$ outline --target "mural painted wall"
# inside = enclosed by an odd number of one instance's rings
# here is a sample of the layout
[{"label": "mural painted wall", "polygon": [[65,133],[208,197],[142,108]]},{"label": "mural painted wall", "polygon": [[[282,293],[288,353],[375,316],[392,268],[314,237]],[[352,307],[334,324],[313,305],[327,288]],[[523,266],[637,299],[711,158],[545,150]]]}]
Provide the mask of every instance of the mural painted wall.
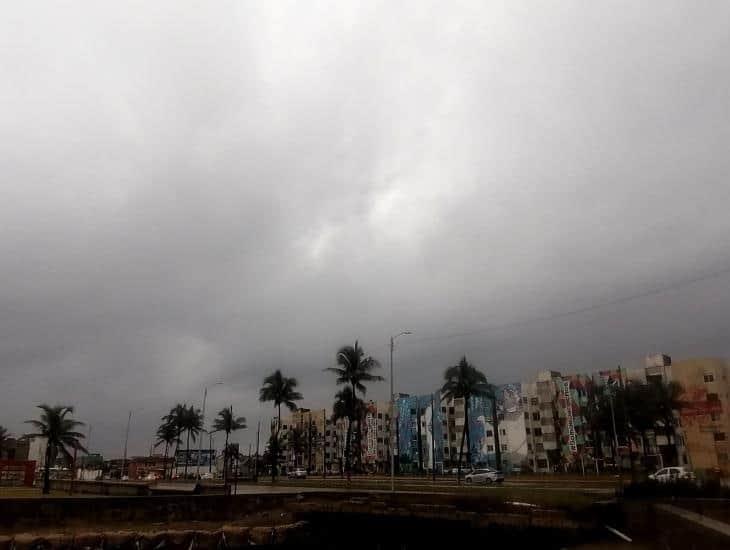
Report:
[{"label": "mural painted wall", "polygon": [[[419,462],[419,421],[420,423],[421,457],[425,468],[430,468],[433,461],[432,452],[432,444],[435,443],[435,462],[438,469],[443,461],[443,451],[441,443],[443,436],[442,423],[444,418],[440,404],[440,392],[417,396],[400,397],[397,402],[398,420],[398,442],[401,468],[406,470],[411,466],[415,468]],[[434,405],[431,409],[432,400]]]}]

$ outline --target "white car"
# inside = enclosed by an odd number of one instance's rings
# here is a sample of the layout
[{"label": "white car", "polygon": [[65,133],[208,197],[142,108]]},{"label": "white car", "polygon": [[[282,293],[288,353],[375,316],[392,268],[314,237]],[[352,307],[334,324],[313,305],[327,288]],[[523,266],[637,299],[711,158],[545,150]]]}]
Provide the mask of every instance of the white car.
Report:
[{"label": "white car", "polygon": [[684,467],[666,467],[668,468],[663,468],[648,476],[648,479],[662,483],[675,482],[680,480],[695,481],[695,474],[690,470]]},{"label": "white car", "polygon": [[209,472],[206,472],[201,475],[201,480],[213,480],[215,477],[213,473]]},{"label": "white car", "polygon": [[288,472],[288,478],[291,479],[306,479],[307,475],[307,473],[306,469],[302,468],[297,468]]},{"label": "white car", "polygon": [[465,483],[470,484],[490,484],[496,482],[504,482],[504,476],[502,472],[490,468],[474,469],[465,476]]}]

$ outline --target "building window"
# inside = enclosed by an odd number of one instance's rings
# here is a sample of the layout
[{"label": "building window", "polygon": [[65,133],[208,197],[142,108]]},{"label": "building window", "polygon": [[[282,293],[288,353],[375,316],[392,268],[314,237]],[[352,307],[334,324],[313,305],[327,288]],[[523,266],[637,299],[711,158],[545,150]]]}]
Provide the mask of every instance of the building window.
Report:
[{"label": "building window", "polygon": [[453,456],[457,454],[458,454],[457,451],[456,447],[451,447],[451,455]]},{"label": "building window", "polygon": [[525,404],[529,403],[528,402],[528,397],[524,396],[522,398],[522,402]]},{"label": "building window", "polygon": [[506,429],[500,429],[500,434],[504,436],[506,436]]},{"label": "building window", "polygon": [[443,452],[444,450],[444,455],[449,455],[449,447],[444,447]]},{"label": "building window", "polygon": [[326,430],[325,434],[326,436],[330,436],[331,435],[331,431],[330,430]]},{"label": "building window", "polygon": [[507,446],[508,445],[505,444],[501,445],[501,447],[502,451],[506,452],[507,450]]},{"label": "building window", "polygon": [[443,439],[446,440],[448,439],[448,434],[446,433],[443,434]]},{"label": "building window", "polygon": [[287,425],[285,423],[282,427],[283,430],[286,430],[287,429]]},{"label": "building window", "polygon": [[714,380],[714,374],[712,373],[705,373],[704,376],[704,382],[706,383],[713,382]]},{"label": "building window", "polygon": [[527,435],[531,434],[531,430],[528,426],[526,429],[526,434],[529,434]]},{"label": "building window", "polygon": [[378,444],[382,444],[383,443],[383,439],[381,438],[377,438],[377,442]]},{"label": "building window", "polygon": [[491,430],[487,430],[486,433],[486,437],[493,437],[493,431]]},{"label": "building window", "polygon": [[528,451],[531,452],[532,452],[532,444],[530,443],[528,443],[527,446]]},{"label": "building window", "polygon": [[493,452],[494,450],[494,446],[492,445],[487,445],[487,452]]},{"label": "building window", "polygon": [[538,398],[534,397],[530,399],[531,406],[532,405],[538,405],[539,403]]},{"label": "building window", "polygon": [[719,401],[719,397],[717,393],[707,393],[707,401],[710,402],[717,402]]},{"label": "building window", "polygon": [[537,443],[536,446],[536,451],[538,452],[542,452],[544,451],[544,447],[542,443]]},{"label": "building window", "polygon": [[530,417],[529,412],[525,411],[524,414],[524,416],[525,420],[529,420]]},{"label": "building window", "polygon": [[446,412],[446,407],[444,406],[441,407],[441,412],[445,414]]},{"label": "building window", "polygon": [[544,469],[547,468],[547,460],[545,459],[539,459],[538,458],[537,463],[538,468]]},{"label": "building window", "polygon": [[719,414],[715,412],[712,412],[710,413],[711,421],[717,421],[720,419],[720,415]]},{"label": "building window", "polygon": [[378,413],[378,419],[381,419],[382,421],[383,415],[382,413]]},{"label": "building window", "polygon": [[534,421],[539,421],[540,419],[540,413],[538,412],[536,412],[532,414],[532,417]]},{"label": "building window", "polygon": [[717,441],[725,441],[726,439],[726,437],[725,432],[715,432],[714,435],[714,440]]},{"label": "building window", "polygon": [[457,439],[456,438],[456,434],[452,432],[451,435],[450,439],[453,440]]},{"label": "building window", "polygon": [[717,452],[718,463],[723,464],[727,463],[728,461],[728,453],[726,452],[719,452],[718,454]]},{"label": "building window", "polygon": [[411,408],[410,410],[410,414],[413,416],[417,415],[416,414],[416,410],[415,408]]},{"label": "building window", "polygon": [[504,420],[504,414],[500,413],[497,415],[498,421],[500,421]]},{"label": "building window", "polygon": [[533,435],[538,437],[543,435],[542,434],[541,428],[534,428],[533,433]]},{"label": "building window", "polygon": [[450,415],[454,415],[455,413],[455,408],[453,407],[449,407],[449,413]]}]

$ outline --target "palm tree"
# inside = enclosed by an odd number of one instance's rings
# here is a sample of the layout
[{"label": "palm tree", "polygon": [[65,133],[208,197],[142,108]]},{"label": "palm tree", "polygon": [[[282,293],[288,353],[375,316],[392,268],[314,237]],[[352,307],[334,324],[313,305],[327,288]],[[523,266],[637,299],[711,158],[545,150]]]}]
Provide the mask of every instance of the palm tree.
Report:
[{"label": "palm tree", "polygon": [[[277,409],[277,421],[275,431],[275,435],[271,440],[274,447],[271,454],[273,460],[277,460],[279,455],[279,445],[280,443],[279,434],[281,426],[281,407],[283,403],[290,411],[295,411],[297,408],[295,401],[302,399],[302,394],[295,390],[299,382],[294,378],[289,378],[282,375],[281,371],[277,369],[274,373],[268,376],[264,379],[263,386],[260,390],[260,402],[267,402],[271,401]],[[272,482],[275,481],[276,473],[276,464],[272,462]]]},{"label": "palm tree", "polygon": [[163,444],[165,445],[163,465],[164,463],[163,479],[167,477],[167,462],[169,450],[173,443],[179,444],[179,435],[177,426],[173,423],[165,422],[159,426],[156,435],[157,435],[157,439],[155,443],[155,448]]},{"label": "palm tree", "polygon": [[467,444],[469,465],[471,465],[471,452],[469,428],[469,404],[471,397],[488,397],[490,393],[490,388],[485,375],[468,362],[464,355],[458,365],[448,367],[444,374],[445,382],[442,388],[442,400],[457,398],[463,398],[465,415],[459,454],[457,477],[457,482],[460,482],[461,468],[465,437]]},{"label": "palm tree", "polygon": [[72,456],[68,448],[87,453],[80,440],[86,437],[75,429],[84,426],[84,423],[70,418],[74,411],[73,406],[67,406],[42,404],[37,406],[42,410],[39,420],[29,420],[25,422],[34,426],[38,431],[34,433],[27,434],[26,437],[41,437],[46,438],[46,444],[43,485],[43,494],[50,494],[50,467],[60,453],[68,463],[72,462]]},{"label": "palm tree", "polygon": [[[370,356],[365,356],[364,350],[359,346],[359,342],[355,341],[354,345],[348,345],[341,347],[336,356],[337,367],[331,367],[325,370],[333,372],[337,375],[336,383],[350,386],[353,395],[356,399],[358,391],[365,395],[366,391],[365,383],[385,380],[382,376],[372,374],[374,370],[380,367],[380,363]],[[357,411],[353,408],[350,414],[350,423],[357,421],[355,438],[358,451],[356,456],[357,462],[361,463],[360,446],[361,442],[361,425],[360,418],[356,415]],[[350,446],[350,437],[345,444]],[[353,400],[351,404],[355,404],[357,400]]]},{"label": "palm tree", "polygon": [[246,419],[243,417],[233,417],[232,406],[229,408],[225,408],[218,412],[218,416],[213,423],[213,431],[225,431],[224,462],[224,484],[227,488],[229,453],[229,437],[232,432],[241,429],[246,429]]},{"label": "palm tree", "polygon": [[363,402],[353,392],[351,387],[347,386],[336,393],[333,408],[333,420],[347,419],[348,423],[344,449],[345,461],[345,468],[349,476],[351,469],[351,446],[353,422],[353,418],[357,418],[360,414],[363,408]]},{"label": "palm tree", "polygon": [[4,443],[8,438],[8,430],[4,427],[0,425],[0,460],[2,457],[2,448],[3,450]]},{"label": "palm tree", "polygon": [[202,429],[203,425],[203,420],[200,410],[191,405],[190,407],[186,408],[182,418],[183,422],[183,430],[187,432],[186,447],[186,457],[184,471],[184,477],[187,478],[187,470],[189,459],[190,441],[195,442],[197,436]]},{"label": "palm tree", "polygon": [[187,408],[185,404],[178,403],[171,409],[169,413],[162,418],[163,422],[170,424],[176,428],[177,432],[175,441],[174,466],[171,466],[170,473],[170,479],[172,478],[174,469],[177,462],[177,456],[181,440],[182,432],[184,431],[185,419]]}]

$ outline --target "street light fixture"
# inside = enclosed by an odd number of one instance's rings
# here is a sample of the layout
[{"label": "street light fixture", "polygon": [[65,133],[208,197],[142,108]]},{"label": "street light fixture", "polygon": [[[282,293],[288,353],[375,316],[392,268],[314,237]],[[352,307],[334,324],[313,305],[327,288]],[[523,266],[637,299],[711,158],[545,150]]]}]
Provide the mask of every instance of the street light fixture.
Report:
[{"label": "street light fixture", "polygon": [[[201,455],[202,453],[202,442],[203,438],[201,434],[199,441],[199,446],[197,460],[196,474],[196,478],[200,478]],[[204,387],[204,396],[201,414],[201,424],[204,432],[205,412],[207,396],[209,386]],[[218,381],[210,387],[213,387],[219,385],[223,385],[223,381]],[[186,461],[187,463],[188,458],[187,456]]]},{"label": "street light fixture", "polygon": [[411,335],[412,331],[403,331],[395,335],[390,337],[390,390],[391,400],[390,404],[391,414],[391,428],[389,436],[390,441],[391,453],[391,491],[395,491],[395,453],[400,451],[397,448],[393,451],[393,441],[394,443],[392,425],[394,422],[397,431],[398,427],[397,423],[398,421],[395,412],[395,402],[394,383],[393,366],[394,344],[397,338],[404,335]]}]

